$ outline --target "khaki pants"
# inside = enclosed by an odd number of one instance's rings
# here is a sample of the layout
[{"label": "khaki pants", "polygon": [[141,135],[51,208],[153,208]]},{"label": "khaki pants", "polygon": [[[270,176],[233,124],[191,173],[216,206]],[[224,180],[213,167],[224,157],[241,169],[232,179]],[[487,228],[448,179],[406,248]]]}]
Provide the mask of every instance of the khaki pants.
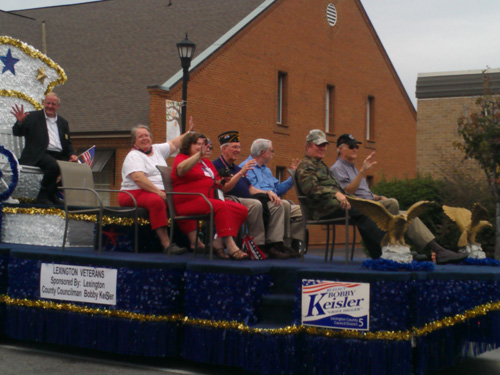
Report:
[{"label": "khaki pants", "polygon": [[227,199],[243,204],[248,210],[248,216],[246,221],[248,229],[248,235],[252,237],[255,243],[260,246],[268,243],[283,242],[284,240],[285,228],[284,222],[285,210],[283,205],[276,206],[271,202],[267,202],[270,213],[269,223],[266,229],[264,227],[262,203],[258,199],[242,198],[231,196],[226,196]]},{"label": "khaki pants", "polygon": [[305,243],[305,233],[303,225],[302,213],[299,205],[292,204],[287,200],[282,200],[282,204],[284,207],[285,212],[284,219],[284,235],[285,241],[287,245],[291,245],[291,239],[299,240]]}]

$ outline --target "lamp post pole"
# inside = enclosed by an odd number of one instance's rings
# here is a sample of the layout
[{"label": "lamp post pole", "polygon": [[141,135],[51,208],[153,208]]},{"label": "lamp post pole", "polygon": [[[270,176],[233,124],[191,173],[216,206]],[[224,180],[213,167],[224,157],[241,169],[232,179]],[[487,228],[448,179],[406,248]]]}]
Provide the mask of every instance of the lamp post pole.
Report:
[{"label": "lamp post pole", "polygon": [[187,90],[189,78],[189,68],[191,64],[191,60],[194,54],[196,48],[196,44],[188,40],[188,36],[186,32],[185,39],[177,43],[177,47],[181,61],[181,66],[183,70],[182,100],[181,125],[181,134],[185,133],[186,125],[187,98]]},{"label": "lamp post pole", "polygon": [[187,101],[187,90],[189,78],[189,65],[185,66],[187,65],[182,64],[183,72],[182,94],[181,117],[181,133],[182,135],[185,131],[186,127],[186,121]]}]

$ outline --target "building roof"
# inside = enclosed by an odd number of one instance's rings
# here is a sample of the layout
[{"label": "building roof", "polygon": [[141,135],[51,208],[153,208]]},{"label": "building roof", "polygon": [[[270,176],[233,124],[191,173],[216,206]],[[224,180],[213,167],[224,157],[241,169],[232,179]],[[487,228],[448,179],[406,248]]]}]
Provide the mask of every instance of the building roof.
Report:
[{"label": "building roof", "polygon": [[165,87],[164,84],[180,70],[180,62],[175,44],[184,38],[186,31],[197,46],[195,56],[201,54],[232,29],[264,3],[271,3],[275,1],[253,0],[104,0],[90,3],[33,9],[13,12],[0,12],[0,34],[19,39],[42,51],[42,22],[45,20],[47,55],[65,70],[69,80],[63,85],[54,89],[61,97],[62,102],[60,112],[70,123],[72,133],[128,132],[132,126],[138,123],[149,123],[149,95],[146,87],[154,86]]},{"label": "building roof", "polygon": [[486,93],[485,79],[487,79],[488,89],[490,93],[500,93],[500,69],[488,69],[484,70],[475,70],[425,73],[418,74],[417,82],[416,95],[417,99],[423,99],[452,97],[478,96]]}]

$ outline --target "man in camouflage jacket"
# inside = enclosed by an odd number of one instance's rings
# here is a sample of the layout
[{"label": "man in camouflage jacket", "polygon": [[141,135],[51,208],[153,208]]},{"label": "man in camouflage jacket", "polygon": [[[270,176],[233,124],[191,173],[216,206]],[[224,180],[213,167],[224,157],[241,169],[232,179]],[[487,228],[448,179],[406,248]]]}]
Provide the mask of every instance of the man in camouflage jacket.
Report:
[{"label": "man in camouflage jacket", "polygon": [[321,219],[334,218],[343,216],[346,209],[350,210],[350,216],[356,224],[371,257],[376,258],[380,257],[381,253],[380,243],[385,233],[379,229],[374,222],[351,207],[347,200],[343,190],[333,176],[324,162],[322,161],[325,156],[328,143],[325,134],[320,130],[316,129],[311,131],[306,138],[306,153],[299,165],[296,172],[297,183],[301,191],[307,198],[306,204],[309,210],[312,219],[316,220]]}]

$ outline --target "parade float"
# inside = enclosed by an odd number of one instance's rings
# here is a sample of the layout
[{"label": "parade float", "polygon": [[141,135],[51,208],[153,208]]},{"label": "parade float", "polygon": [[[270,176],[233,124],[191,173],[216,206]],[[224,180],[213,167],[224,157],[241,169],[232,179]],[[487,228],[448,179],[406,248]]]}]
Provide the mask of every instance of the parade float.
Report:
[{"label": "parade float", "polygon": [[[169,257],[146,244],[151,234],[145,229],[140,233],[144,246],[135,254],[125,233],[131,229],[126,223],[108,217],[104,252],[94,251],[94,223],[91,216],[75,216],[72,220],[68,247],[62,252],[64,213],[61,207],[40,206],[29,202],[40,186],[36,173],[25,177],[12,151],[2,144],[3,178],[0,256],[0,329],[3,336],[23,341],[55,344],[135,356],[166,358],[182,358],[198,362],[239,368],[257,374],[317,374],[376,375],[427,374],[457,362],[462,358],[497,348],[500,343],[500,267],[465,265],[433,265],[427,269],[368,269],[362,266],[363,259],[355,259],[346,265],[339,256],[325,262],[322,257],[306,254],[303,262],[297,259],[236,262],[225,260],[209,260],[208,256],[187,254]],[[9,109],[15,104],[24,104],[26,109],[40,109],[43,95],[66,80],[65,72],[45,55],[18,40],[0,36],[0,111],[1,127],[7,131],[14,121]]]}]

